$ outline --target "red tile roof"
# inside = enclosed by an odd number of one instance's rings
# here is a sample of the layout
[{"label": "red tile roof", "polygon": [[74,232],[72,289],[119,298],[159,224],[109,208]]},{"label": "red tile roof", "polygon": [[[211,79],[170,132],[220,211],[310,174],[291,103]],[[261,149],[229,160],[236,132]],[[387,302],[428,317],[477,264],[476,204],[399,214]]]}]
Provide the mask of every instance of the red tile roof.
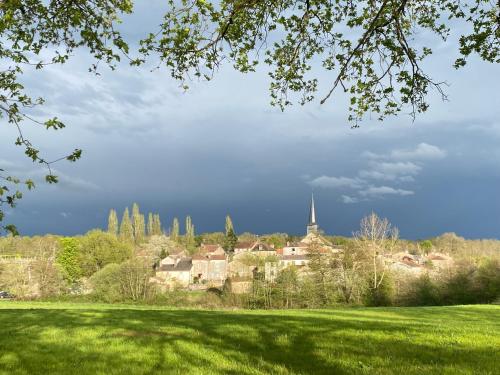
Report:
[{"label": "red tile roof", "polygon": [[252,242],[246,241],[244,242],[239,242],[235,245],[235,249],[248,249],[252,247],[255,243],[256,242]]},{"label": "red tile roof", "polygon": [[214,252],[220,248],[220,245],[214,244],[203,244],[201,247],[201,249],[207,252]]}]

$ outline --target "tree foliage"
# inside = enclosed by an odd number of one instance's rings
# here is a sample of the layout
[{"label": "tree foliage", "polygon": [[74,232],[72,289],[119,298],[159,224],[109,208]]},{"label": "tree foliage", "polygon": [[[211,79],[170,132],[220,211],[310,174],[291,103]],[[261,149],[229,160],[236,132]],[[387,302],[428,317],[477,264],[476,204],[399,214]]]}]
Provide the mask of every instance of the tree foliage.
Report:
[{"label": "tree foliage", "polygon": [[131,259],[120,264],[112,263],[107,265],[91,277],[90,281],[93,288],[93,294],[100,299],[106,302],[133,301],[145,300],[153,294],[154,290],[153,286],[149,283],[149,279],[152,275],[152,268],[146,263],[139,259]]},{"label": "tree foliage", "polygon": [[131,221],[132,219],[133,234],[134,242],[137,244],[141,243],[144,240],[146,228],[145,227],[145,220],[144,215],[140,213],[140,211],[139,207],[137,203],[134,203],[132,207],[132,216]]},{"label": "tree foliage", "polygon": [[150,236],[154,234],[154,223],[153,214],[151,213],[148,214],[147,227],[147,235]]},{"label": "tree foliage", "polygon": [[234,235],[234,228],[232,220],[230,216],[228,215],[226,215],[225,222],[225,231],[226,237],[229,233],[229,231],[232,231]]},{"label": "tree foliage", "polygon": [[236,245],[238,241],[238,238],[234,232],[235,231],[231,228],[230,227],[224,238],[223,246],[225,251],[228,252],[233,252]]},{"label": "tree foliage", "polygon": [[111,209],[109,214],[108,221],[108,233],[110,233],[114,235],[118,235],[119,230],[119,226],[117,214],[115,210],[113,209]]},{"label": "tree foliage", "polygon": [[161,221],[160,216],[159,214],[154,214],[153,217],[152,230],[152,234],[155,235],[160,235],[163,233]]},{"label": "tree foliage", "polygon": [[194,250],[195,244],[195,230],[194,225],[190,216],[189,215],[186,217],[185,224],[185,230],[184,241],[186,246],[190,251]]},{"label": "tree foliage", "polygon": [[60,266],[62,268],[64,277],[71,283],[75,283],[82,275],[82,270],[79,263],[80,256],[79,251],[79,244],[77,239],[73,237],[65,237],[60,239],[61,248],[57,256],[57,262]]},{"label": "tree foliage", "polygon": [[498,24],[499,4],[486,0],[464,1],[459,0],[419,1],[380,0],[363,2],[322,0],[254,1],[233,0],[213,1],[184,0],[179,1],[169,0],[170,7],[158,32],[152,33],[141,42],[141,52],[146,56],[157,53],[161,62],[170,69],[173,77],[182,80],[190,74],[209,79],[222,63],[229,61],[236,70],[245,73],[253,71],[262,60],[269,66],[271,102],[283,109],[294,102],[293,93],[300,104],[314,100],[320,87],[319,76],[321,70],[332,73],[332,80],[322,85],[321,103],[327,101],[338,87],[350,95],[350,120],[358,121],[368,112],[374,113],[381,119],[398,113],[408,106],[412,115],[428,109],[427,97],[430,90],[435,88],[444,98],[443,83],[430,77],[423,68],[423,61],[433,52],[430,45],[423,45],[414,39],[420,34],[432,34],[439,40],[447,40],[458,19],[472,25],[472,32],[463,34],[459,42],[459,57],[453,66],[462,67],[471,53],[477,53],[484,61],[499,62],[500,34]]},{"label": "tree foliage", "polygon": [[174,218],[172,223],[172,227],[170,233],[170,238],[174,241],[178,241],[180,233],[179,221],[178,218]]},{"label": "tree foliage", "polygon": [[374,212],[363,218],[360,223],[360,230],[354,234],[357,245],[366,251],[371,260],[371,274],[372,276],[371,289],[375,290],[382,286],[387,269],[385,256],[391,254],[399,238],[399,233],[397,228],[392,226],[387,218],[380,218]]},{"label": "tree foliage", "polygon": [[134,238],[133,228],[129,212],[128,207],[126,207],[123,214],[120,226],[119,234],[122,241],[131,242],[133,242]]},{"label": "tree foliage", "polygon": [[120,263],[129,258],[132,254],[132,248],[128,243],[120,241],[114,236],[106,232],[99,230],[93,230],[82,236],[79,242],[80,250],[80,263],[82,270],[83,276],[89,276],[101,269],[106,265],[112,263]]}]

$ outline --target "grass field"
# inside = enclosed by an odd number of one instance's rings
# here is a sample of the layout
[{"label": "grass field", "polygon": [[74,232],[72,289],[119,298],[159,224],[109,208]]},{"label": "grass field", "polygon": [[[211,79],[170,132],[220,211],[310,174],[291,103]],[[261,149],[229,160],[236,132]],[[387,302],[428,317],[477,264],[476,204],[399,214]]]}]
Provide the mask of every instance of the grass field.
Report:
[{"label": "grass field", "polygon": [[420,374],[500,374],[500,306],[473,306],[410,308],[369,308],[302,311],[222,311],[167,309],[152,307],[114,305],[11,302],[0,302],[0,374],[171,374]]}]

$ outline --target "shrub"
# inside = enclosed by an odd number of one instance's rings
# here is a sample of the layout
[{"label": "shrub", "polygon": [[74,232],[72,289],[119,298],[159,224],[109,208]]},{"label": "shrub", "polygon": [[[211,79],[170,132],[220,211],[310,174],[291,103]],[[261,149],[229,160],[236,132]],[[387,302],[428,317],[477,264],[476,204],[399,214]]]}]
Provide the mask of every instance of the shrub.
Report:
[{"label": "shrub", "polygon": [[481,262],[475,276],[475,285],[477,300],[480,303],[492,303],[500,298],[500,261],[497,259],[486,259]]},{"label": "shrub", "polygon": [[419,277],[409,282],[407,286],[407,290],[404,294],[402,304],[413,306],[433,306],[442,304],[442,297],[437,283],[431,279],[427,272]]},{"label": "shrub", "polygon": [[394,301],[395,292],[394,287],[394,281],[391,275],[387,271],[384,277],[378,287],[379,288],[368,288],[365,293],[364,298],[365,305],[370,306],[391,306]]},{"label": "shrub", "polygon": [[460,268],[453,274],[444,280],[442,295],[442,303],[446,305],[469,304],[476,303],[477,297],[475,293],[474,282],[473,277],[474,271],[471,267],[467,266],[462,268]]},{"label": "shrub", "polygon": [[100,300],[111,303],[121,301],[123,298],[121,294],[120,286],[118,280],[119,275],[120,271],[120,265],[116,264],[109,264],[97,272],[91,277],[89,281],[93,288],[93,294]]},{"label": "shrub", "polygon": [[207,289],[207,293],[216,295],[218,297],[222,297],[222,295],[223,293],[221,289],[215,287],[211,287]]},{"label": "shrub", "polygon": [[107,302],[130,301],[146,301],[154,295],[155,289],[148,279],[152,276],[152,269],[147,262],[137,258],[134,258],[120,264],[109,264],[92,276],[90,280],[96,296]]}]

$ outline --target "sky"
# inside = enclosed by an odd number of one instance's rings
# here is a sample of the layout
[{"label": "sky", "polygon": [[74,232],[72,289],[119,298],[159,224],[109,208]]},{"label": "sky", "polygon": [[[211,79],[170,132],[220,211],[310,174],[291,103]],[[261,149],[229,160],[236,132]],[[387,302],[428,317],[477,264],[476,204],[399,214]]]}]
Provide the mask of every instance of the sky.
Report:
[{"label": "sky", "polygon": [[[83,148],[83,158],[76,163],[59,162],[55,167],[61,183],[54,185],[38,184],[34,191],[26,193],[16,208],[7,210],[7,221],[17,225],[23,235],[51,233],[65,235],[82,234],[93,228],[105,228],[109,209],[116,208],[120,217],[125,207],[137,202],[143,212],[158,212],[167,231],[173,218],[191,215],[197,232],[223,231],[225,214],[231,215],[237,232],[305,234],[310,196],[314,192],[319,226],[328,234],[349,236],[358,229],[361,218],[373,211],[399,228],[402,237],[410,239],[428,238],[446,232],[454,232],[467,238],[500,238],[500,94],[499,67],[475,59],[464,69],[456,70],[451,67],[457,55],[456,44],[433,41],[434,53],[425,64],[430,75],[449,84],[446,91],[450,100],[443,102],[436,93],[429,95],[430,109],[414,121],[406,114],[381,122],[367,118],[355,130],[348,124],[345,98],[338,95],[323,105],[316,101],[305,106],[295,106],[283,112],[271,106],[265,65],[255,73],[243,75],[224,65],[211,82],[191,82],[189,91],[183,91],[166,70],[122,65],[115,72],[102,67],[99,77],[87,72],[92,61],[83,52],[76,55],[67,64],[27,73],[22,79],[30,94],[43,96],[47,103],[33,114],[42,117],[58,116],[68,127],[58,132],[47,131],[26,123],[24,131],[49,159],[55,159],[77,148]],[[41,179],[45,171],[25,157],[21,148],[14,146],[16,131],[2,120],[0,128],[0,166],[13,174]],[[129,39],[137,39],[159,20],[162,2],[156,0],[138,8],[134,16],[126,18],[122,30]],[[325,93],[333,77],[322,73],[320,90]]]}]

